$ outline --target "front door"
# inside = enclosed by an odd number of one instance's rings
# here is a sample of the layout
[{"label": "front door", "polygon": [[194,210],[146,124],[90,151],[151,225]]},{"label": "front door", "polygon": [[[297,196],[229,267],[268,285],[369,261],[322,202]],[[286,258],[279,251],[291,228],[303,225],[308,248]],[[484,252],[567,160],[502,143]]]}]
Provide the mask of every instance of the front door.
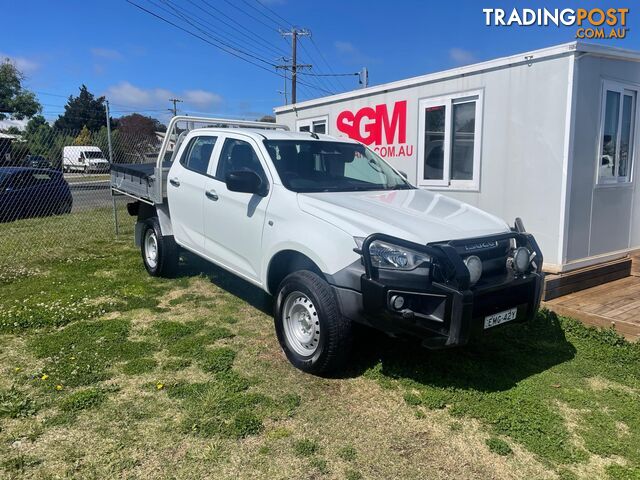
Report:
[{"label": "front door", "polygon": [[262,235],[269,195],[265,197],[254,194],[228,191],[224,180],[228,172],[249,170],[256,172],[264,182],[269,182],[264,165],[260,158],[260,153],[248,139],[227,137],[224,142],[214,176],[207,179],[204,212],[205,246],[207,255],[233,271],[255,282],[260,283]]},{"label": "front door", "polygon": [[168,174],[167,194],[173,229],[174,237],[178,244],[196,252],[202,253],[204,248],[203,205],[205,198],[204,193],[207,180],[207,170],[218,137],[201,135],[192,137],[186,144],[180,156],[180,160],[173,163]]}]

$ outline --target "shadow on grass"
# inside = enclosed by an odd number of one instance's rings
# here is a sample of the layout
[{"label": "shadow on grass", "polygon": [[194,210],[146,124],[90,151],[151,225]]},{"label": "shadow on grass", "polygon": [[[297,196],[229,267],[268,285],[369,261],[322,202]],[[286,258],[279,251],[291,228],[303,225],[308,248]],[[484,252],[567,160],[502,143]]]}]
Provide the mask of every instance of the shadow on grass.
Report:
[{"label": "shadow on grass", "polygon": [[[417,341],[390,338],[383,333],[365,327],[357,326],[350,366],[338,375],[343,378],[361,376],[375,367],[384,378],[413,381],[434,387],[491,392],[508,390],[522,380],[572,359],[576,349],[566,339],[558,318],[552,313],[542,312],[531,323],[508,325],[496,329],[485,336],[464,347],[440,350],[427,350]],[[244,301],[268,315],[273,315],[273,298],[259,288],[229,272],[191,254],[184,254],[180,276],[205,275],[217,286]]]},{"label": "shadow on grass", "polygon": [[272,315],[273,311],[273,298],[261,289],[245,280],[195,255],[188,252],[181,253],[181,264],[179,269],[178,276],[183,277],[202,275],[207,276],[214,285],[246,302],[255,308],[268,315]]},{"label": "shadow on grass", "polygon": [[576,350],[566,338],[557,316],[548,312],[540,312],[533,322],[526,324],[504,325],[463,347],[438,350],[428,350],[421,346],[418,341],[392,339],[379,332],[364,329],[356,339],[353,354],[353,368],[346,372],[344,376],[359,376],[375,370],[375,375],[383,378],[400,380],[439,388],[488,393],[508,390],[523,380],[575,358]]}]

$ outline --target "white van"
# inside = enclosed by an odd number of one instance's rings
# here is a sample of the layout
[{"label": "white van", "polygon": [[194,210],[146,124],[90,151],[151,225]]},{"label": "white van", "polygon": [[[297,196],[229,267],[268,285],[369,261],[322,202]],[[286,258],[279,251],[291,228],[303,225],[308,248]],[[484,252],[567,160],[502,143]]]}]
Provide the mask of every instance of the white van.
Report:
[{"label": "white van", "polygon": [[65,172],[78,171],[86,173],[91,172],[107,172],[110,166],[109,162],[98,146],[65,146],[63,149],[63,169]]}]

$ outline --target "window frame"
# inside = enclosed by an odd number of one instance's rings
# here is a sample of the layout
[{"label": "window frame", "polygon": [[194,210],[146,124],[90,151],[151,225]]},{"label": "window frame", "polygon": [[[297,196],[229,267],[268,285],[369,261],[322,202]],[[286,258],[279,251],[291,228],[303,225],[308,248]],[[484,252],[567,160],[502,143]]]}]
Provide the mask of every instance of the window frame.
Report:
[{"label": "window frame", "polygon": [[[634,173],[637,158],[638,136],[638,126],[640,122],[640,116],[638,110],[638,104],[640,93],[640,86],[637,84],[628,83],[615,80],[603,79],[602,84],[600,100],[600,113],[598,135],[596,151],[594,180],[595,188],[628,187],[633,185],[635,176]],[[630,91],[634,93],[634,102],[632,115],[631,119],[632,123],[631,130],[632,141],[630,143],[632,149],[632,153],[628,167],[629,172],[628,179],[621,180],[623,177],[618,176],[613,178],[609,178],[600,176],[600,171],[606,115],[606,98],[608,92],[615,92],[620,94],[618,108],[618,129],[616,139],[616,160],[619,167],[622,130],[622,124],[623,106],[625,91]]]},{"label": "window frame", "polygon": [[314,133],[313,128],[314,123],[324,122],[325,126],[325,134],[329,134],[329,115],[320,115],[322,116],[310,117],[302,119],[298,119],[296,122],[296,132],[301,132],[300,127],[309,127],[309,131]]},{"label": "window frame", "polygon": [[[417,185],[439,190],[452,190],[479,191],[480,181],[481,153],[483,117],[483,105],[484,89],[479,89],[419,99],[418,106],[418,114],[419,120],[418,125],[417,166]],[[453,120],[453,105],[475,102],[475,117],[473,163],[473,171],[471,180],[459,180],[451,179]],[[443,152],[444,159],[442,179],[424,179],[425,143],[425,113],[427,108],[437,107],[438,106],[445,106],[445,120]]]}]

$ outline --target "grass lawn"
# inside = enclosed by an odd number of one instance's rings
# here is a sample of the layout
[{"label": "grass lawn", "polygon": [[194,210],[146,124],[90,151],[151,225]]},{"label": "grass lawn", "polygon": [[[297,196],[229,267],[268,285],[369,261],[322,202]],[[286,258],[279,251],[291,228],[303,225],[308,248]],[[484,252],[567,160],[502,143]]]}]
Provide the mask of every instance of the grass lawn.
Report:
[{"label": "grass lawn", "polygon": [[[292,478],[296,479],[553,478],[640,478],[640,345],[627,343],[612,332],[589,329],[574,321],[543,312],[532,324],[507,326],[465,349],[433,352],[368,331],[358,332],[352,366],[338,378],[317,378],[292,369],[277,346],[270,313],[271,300],[259,290],[218,269],[186,256],[179,279],[148,278],[130,238],[131,228],[116,242],[94,213],[0,224],[0,478]],[[45,222],[50,246],[45,256],[11,239],[41,232]],[[70,224],[104,234],[78,239]]]}]

